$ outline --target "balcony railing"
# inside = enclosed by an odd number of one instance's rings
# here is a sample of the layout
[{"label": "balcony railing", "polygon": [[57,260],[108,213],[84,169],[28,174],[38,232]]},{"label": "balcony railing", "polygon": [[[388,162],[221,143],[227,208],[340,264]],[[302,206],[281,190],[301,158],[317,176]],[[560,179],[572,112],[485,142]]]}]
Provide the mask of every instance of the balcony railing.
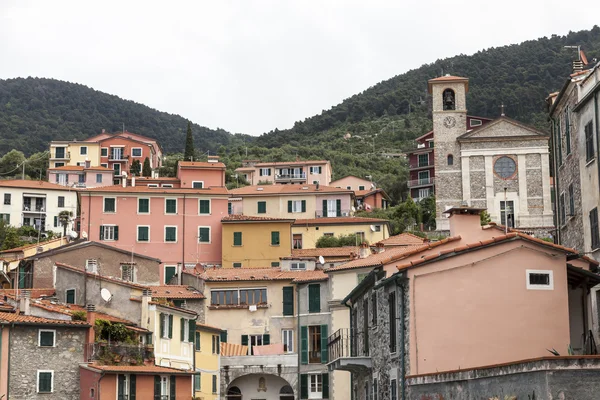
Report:
[{"label": "balcony railing", "polygon": [[347,328],[342,328],[330,335],[328,339],[328,364],[330,370],[340,370],[357,371],[371,368],[371,359],[368,353],[368,348],[363,348],[369,344],[365,343],[362,332],[352,332]]},{"label": "balcony railing", "polygon": [[128,160],[129,156],[121,155],[117,155],[111,154],[109,157],[109,161],[116,162],[124,162]]},{"label": "balcony railing", "polygon": [[56,154],[55,152],[54,156],[50,157],[51,160],[69,160],[70,158],[70,152],[65,152],[62,154]]},{"label": "balcony railing", "polygon": [[427,186],[432,185],[436,182],[434,177],[429,177],[431,178],[425,178],[421,179],[411,180],[407,182],[408,187],[411,188],[421,186]]},{"label": "balcony railing", "polygon": [[129,345],[102,343],[94,343],[90,344],[86,344],[87,348],[88,361],[102,360],[104,362],[108,364],[142,364],[144,360],[152,359],[154,356],[153,348],[151,346],[141,345]]},{"label": "balcony railing", "polygon": [[351,210],[345,209],[343,209],[338,211],[336,210],[328,210],[324,214],[323,210],[319,210],[315,211],[315,218],[339,217],[346,217],[351,216]]},{"label": "balcony railing", "polygon": [[24,205],[22,211],[26,212],[37,213],[45,213],[45,207],[43,206],[39,207],[33,206],[28,206]]},{"label": "balcony railing", "polygon": [[433,167],[435,163],[431,162],[426,162],[428,163],[410,163],[409,165],[409,169],[415,169],[420,168]]},{"label": "balcony railing", "polygon": [[221,356],[221,366],[237,367],[254,366],[264,366],[271,365],[275,359],[275,364],[279,364],[285,367],[297,367],[298,363],[298,353],[284,353],[286,354],[270,355],[251,355]]},{"label": "balcony railing", "polygon": [[306,174],[307,173],[304,172],[297,174],[276,174],[275,177],[275,181],[286,181],[301,180],[305,180],[306,178]]}]

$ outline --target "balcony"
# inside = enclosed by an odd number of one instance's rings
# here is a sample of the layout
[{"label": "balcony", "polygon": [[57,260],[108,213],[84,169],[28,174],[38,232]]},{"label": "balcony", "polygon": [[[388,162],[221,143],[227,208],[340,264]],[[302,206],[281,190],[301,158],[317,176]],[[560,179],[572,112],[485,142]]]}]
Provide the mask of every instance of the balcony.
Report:
[{"label": "balcony", "polygon": [[434,167],[434,162],[430,161],[426,163],[420,162],[422,163],[409,163],[409,170],[425,169],[426,168]]},{"label": "balcony", "polygon": [[358,373],[367,371],[372,368],[371,357],[359,349],[359,341],[361,345],[363,333],[359,332],[351,334],[349,328],[344,328],[337,331],[328,337],[328,368],[330,371],[341,370]]},{"label": "balcony", "polygon": [[109,157],[109,161],[114,162],[124,162],[128,161],[129,157],[124,155],[114,154],[111,153]]},{"label": "balcony", "polygon": [[66,151],[61,153],[59,152],[55,152],[54,155],[51,154],[50,160],[54,160],[58,161],[63,160],[70,160],[70,152]]},{"label": "balcony", "polygon": [[276,174],[275,177],[275,182],[301,182],[306,181],[306,174],[307,173],[303,172],[302,173],[294,174]]},{"label": "balcony", "polygon": [[97,343],[87,344],[87,354],[88,362],[95,361],[100,361],[105,364],[110,365],[142,365],[145,360],[149,360],[154,358],[153,346],[139,345],[125,345],[120,343],[112,344],[101,342],[95,342]]},{"label": "balcony", "polygon": [[319,210],[315,211],[315,218],[319,218],[338,217],[347,217],[352,215],[351,210],[345,209],[340,210],[329,210],[325,213],[324,214],[323,210]]},{"label": "balcony", "polygon": [[259,368],[268,367],[276,367],[280,365],[284,367],[298,367],[298,353],[287,353],[285,354],[269,355],[248,355],[226,356],[221,356],[221,360],[220,362],[222,367],[226,366],[234,368],[237,367],[255,367]]},{"label": "balcony", "polygon": [[433,186],[435,182],[435,178],[433,177],[429,177],[431,178],[426,178],[414,180],[411,180],[407,182],[407,186],[410,188],[424,187],[427,186]]}]

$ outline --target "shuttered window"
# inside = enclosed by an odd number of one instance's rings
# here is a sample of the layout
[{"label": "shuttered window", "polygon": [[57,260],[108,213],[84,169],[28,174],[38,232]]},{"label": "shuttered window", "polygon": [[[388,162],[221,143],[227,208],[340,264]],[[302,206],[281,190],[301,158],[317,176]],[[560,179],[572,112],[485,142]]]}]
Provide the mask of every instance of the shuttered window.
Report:
[{"label": "shuttered window", "polygon": [[321,311],[321,303],[320,294],[321,284],[311,284],[308,286],[309,302],[309,313],[316,313]]},{"label": "shuttered window", "polygon": [[116,199],[114,198],[104,198],[104,212],[115,212],[116,210]]},{"label": "shuttered window", "polygon": [[138,201],[138,213],[149,213],[149,199],[147,198],[139,198]]},{"label": "shuttered window", "polygon": [[140,242],[148,242],[149,240],[149,227],[147,226],[138,226],[138,234],[137,241]]},{"label": "shuttered window", "polygon": [[591,237],[591,245],[592,249],[596,249],[600,247],[600,234],[599,230],[598,209],[594,208],[589,214],[590,223]]},{"label": "shuttered window", "polygon": [[166,199],[165,202],[165,213],[168,214],[176,214],[177,212],[177,200],[175,199]]},{"label": "shuttered window", "polygon": [[44,347],[54,347],[55,332],[56,331],[50,330],[40,330],[39,333],[39,346]]},{"label": "shuttered window", "polygon": [[242,246],[242,232],[234,232],[233,235],[233,245],[236,246]]},{"label": "shuttered window", "polygon": [[275,246],[279,246],[280,244],[280,232],[276,231],[272,231],[274,232],[271,232],[271,245]]},{"label": "shuttered window", "polygon": [[210,231],[210,227],[199,227],[199,243],[210,243],[211,239]]},{"label": "shuttered window", "polygon": [[65,302],[68,304],[75,304],[75,289],[70,289],[66,290]]},{"label": "shuttered window", "polygon": [[293,287],[285,286],[287,287],[283,287],[283,315],[286,316],[290,316],[294,314],[294,302]]},{"label": "shuttered window", "polygon": [[204,199],[200,200],[199,201],[199,214],[210,214],[210,200]]},{"label": "shuttered window", "polygon": [[51,393],[53,390],[53,372],[49,371],[39,371],[38,374],[38,393]]},{"label": "shuttered window", "polygon": [[177,240],[177,228],[175,227],[165,227],[165,242],[176,242]]},{"label": "shuttered window", "polygon": [[257,201],[258,208],[257,212],[260,214],[265,214],[266,212],[266,201],[259,201],[258,203]]}]

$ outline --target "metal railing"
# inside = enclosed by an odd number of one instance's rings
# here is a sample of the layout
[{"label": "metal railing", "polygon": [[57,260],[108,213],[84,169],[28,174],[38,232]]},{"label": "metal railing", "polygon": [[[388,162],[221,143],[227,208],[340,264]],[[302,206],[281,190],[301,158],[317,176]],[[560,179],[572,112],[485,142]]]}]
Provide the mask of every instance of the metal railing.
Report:
[{"label": "metal railing", "polygon": [[368,351],[365,352],[363,348],[364,347],[363,334],[362,332],[351,332],[351,330],[347,328],[343,328],[338,330],[328,337],[328,363],[340,358],[355,357],[368,357]]},{"label": "metal railing", "polygon": [[407,185],[410,189],[412,187],[423,186],[432,185],[436,182],[434,177],[429,177],[431,178],[427,178],[412,180],[407,181]]},{"label": "metal railing", "polygon": [[306,179],[306,174],[307,173],[303,172],[299,174],[276,174],[275,176],[275,180],[293,180]]},{"label": "metal railing", "polygon": [[22,211],[28,212],[39,213],[45,213],[45,207],[43,206],[38,207],[34,206],[29,206],[23,205],[23,207]]},{"label": "metal railing", "polygon": [[143,363],[143,361],[154,357],[153,348],[142,344],[138,345],[108,344],[110,343],[92,343],[86,345],[87,349],[88,361],[98,360],[102,360],[116,364],[123,363]]},{"label": "metal railing", "polygon": [[339,217],[344,217],[351,216],[351,210],[345,209],[341,209],[343,210],[332,210],[328,210],[324,214],[323,210],[319,210],[315,211],[315,218]]},{"label": "metal railing", "polygon": [[409,163],[409,169],[422,168],[426,167],[430,167],[434,166],[434,163],[430,161],[431,162],[423,163]]}]

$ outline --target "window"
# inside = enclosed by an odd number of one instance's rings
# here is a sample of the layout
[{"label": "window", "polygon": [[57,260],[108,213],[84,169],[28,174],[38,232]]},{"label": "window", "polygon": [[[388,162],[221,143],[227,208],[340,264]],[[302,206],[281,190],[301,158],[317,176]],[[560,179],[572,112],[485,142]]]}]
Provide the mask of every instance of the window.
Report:
[{"label": "window", "polygon": [[201,391],[201,374],[200,372],[196,372],[194,375],[194,391]]},{"label": "window", "polygon": [[212,354],[220,354],[220,336],[218,335],[212,335]]},{"label": "window", "polygon": [[175,266],[165,266],[164,271],[164,280],[165,284],[169,284],[169,283],[173,277],[177,274],[177,267]]},{"label": "window", "polygon": [[154,375],[154,399],[158,399],[163,400],[173,399],[177,398],[176,389],[176,375],[164,376]]},{"label": "window", "polygon": [[322,394],[323,390],[323,386],[322,375],[320,374],[309,374],[309,398],[320,398]]},{"label": "window", "polygon": [[150,188],[157,188],[160,186],[157,184],[148,184],[147,187]]},{"label": "window", "polygon": [[192,184],[192,188],[197,189],[202,189],[204,186],[204,182],[202,181],[193,181]]},{"label": "window", "polygon": [[138,214],[149,214],[150,212],[150,199],[148,198],[138,198]]},{"label": "window", "polygon": [[593,123],[592,121],[591,121],[586,124],[584,129],[585,133],[585,140],[586,156],[586,160],[587,162],[591,161],[594,157],[595,156],[594,147]]},{"label": "window", "polygon": [[104,147],[102,147],[101,150],[101,157],[108,157],[108,148]]},{"label": "window", "polygon": [[363,355],[369,355],[369,303],[367,298],[363,298],[363,316],[362,314],[363,320]]},{"label": "window", "polygon": [[373,400],[377,400],[378,398],[378,382],[377,378],[373,378],[372,390],[373,394],[372,398]]},{"label": "window", "polygon": [[429,154],[427,153],[425,154],[419,154],[418,157],[418,167],[422,167],[429,166]]},{"label": "window", "polygon": [[65,165],[65,163],[63,162],[55,162],[54,167],[56,168],[60,167],[64,167]]},{"label": "window", "polygon": [[397,387],[397,381],[396,379],[392,379],[390,382],[390,400],[398,400],[397,393],[398,388]]},{"label": "window", "polygon": [[101,174],[96,174],[96,183],[102,183],[103,181],[103,175]]},{"label": "window", "polygon": [[575,214],[575,206],[574,191],[573,186],[571,183],[568,188],[569,196],[569,216],[574,216]]},{"label": "window", "polygon": [[38,335],[38,346],[43,347],[54,347],[55,345],[55,341],[56,331],[52,330],[40,329]]},{"label": "window", "polygon": [[276,231],[272,231],[271,234],[271,245],[274,246],[279,246],[280,244],[280,232]]},{"label": "window", "polygon": [[365,190],[365,186],[360,185],[358,188],[358,189],[362,191],[363,190]]},{"label": "window", "polygon": [[286,316],[293,316],[294,312],[294,288],[290,286],[286,286],[282,288],[283,300],[283,315]]},{"label": "window", "polygon": [[500,201],[500,208],[501,224],[509,227],[510,228],[514,228],[515,224],[514,205],[514,201]]},{"label": "window", "polygon": [[164,241],[172,243],[177,242],[177,227],[175,226],[165,226],[165,230]]},{"label": "window", "polygon": [[565,127],[566,153],[568,156],[571,152],[571,147],[570,126],[570,111],[568,107],[564,110]]},{"label": "window", "polygon": [[135,282],[135,268],[133,265],[129,264],[121,264],[120,269],[121,267],[121,279],[124,281],[131,282]]},{"label": "window", "polygon": [[271,176],[271,169],[269,168],[260,168],[259,172],[259,176]]},{"label": "window", "polygon": [[118,374],[117,379],[117,400],[121,400],[136,399],[136,375],[128,375]]},{"label": "window", "polygon": [[172,337],[173,325],[173,315],[161,313],[159,314],[160,322],[160,333],[162,338],[167,339],[171,339]]},{"label": "window", "polygon": [[482,121],[478,119],[470,119],[470,126],[473,127],[482,125]]},{"label": "window", "polygon": [[58,216],[54,216],[53,219],[53,226],[55,227],[59,227],[59,223]]},{"label": "window", "polygon": [[389,322],[390,341],[389,342],[390,352],[392,353],[396,352],[397,335],[397,331],[396,326],[397,328],[396,317],[396,297],[395,292],[390,292],[388,298]]},{"label": "window", "polygon": [[447,157],[447,165],[449,166],[453,165],[453,155],[451,154],[450,153]]},{"label": "window", "polygon": [[76,294],[76,289],[67,289],[65,293],[65,303],[68,304],[75,304]]},{"label": "window", "polygon": [[165,213],[168,214],[176,214],[177,212],[177,199],[165,199]]},{"label": "window", "polygon": [[258,289],[240,289],[239,291],[240,305],[250,305],[267,304],[267,292],[266,288]]},{"label": "window", "polygon": [[80,174],[79,176],[78,174],[78,183],[85,183],[85,176],[84,174]]},{"label": "window", "polygon": [[201,333],[197,331],[195,333],[195,350],[197,351],[201,351]]},{"label": "window", "polygon": [[361,231],[360,232],[356,232],[357,240],[358,243],[362,243],[365,242],[365,232]]},{"label": "window", "polygon": [[445,89],[443,93],[442,102],[443,100],[443,110],[454,110],[456,109],[455,100],[455,94],[453,90],[451,89]]},{"label": "window", "polygon": [[65,157],[66,151],[66,147],[56,147],[55,150],[55,158],[57,158],[62,159],[67,157]]},{"label": "window", "polygon": [[526,272],[526,279],[527,277],[526,285],[527,289],[534,290],[553,290],[553,271],[549,270],[531,270],[527,269]]},{"label": "window", "polygon": [[108,168],[108,163],[101,163],[100,166],[104,168]]},{"label": "window", "polygon": [[234,232],[233,235],[233,245],[236,246],[242,246],[242,232]]},{"label": "window", "polygon": [[308,309],[309,313],[317,313],[321,311],[321,302],[320,298],[321,286],[320,284],[308,284]]},{"label": "window", "polygon": [[131,151],[132,157],[138,157],[136,158],[142,157],[142,148],[132,148]]},{"label": "window", "polygon": [[427,169],[427,171],[419,171],[418,174],[418,184],[421,185],[429,184],[430,182],[430,173]]},{"label": "window", "polygon": [[426,198],[430,196],[430,190],[429,188],[425,188],[423,189],[419,189],[419,198]]},{"label": "window", "polygon": [[271,262],[271,267],[274,268],[278,268],[280,265],[280,263],[278,262]]},{"label": "window", "polygon": [[53,393],[53,379],[54,371],[49,371],[37,370],[37,393]]},{"label": "window", "polygon": [[80,148],[80,155],[87,155],[87,146],[83,146],[81,147]]},{"label": "window", "polygon": [[114,241],[118,240],[118,226],[114,225],[101,225],[100,228],[100,240],[109,241]]},{"label": "window", "polygon": [[268,333],[264,335],[242,335],[242,339],[241,341],[243,346],[248,346],[248,355],[254,355],[253,351],[255,346],[259,346],[266,345],[270,344],[270,337]]},{"label": "window", "polygon": [[149,242],[150,240],[149,232],[150,228],[149,226],[138,226],[137,229],[137,241],[140,242]]},{"label": "window", "polygon": [[212,377],[212,392],[213,394],[217,393],[217,376],[213,374]]},{"label": "window", "polygon": [[9,193],[5,193],[4,196],[4,205],[11,205],[11,194]]},{"label": "window", "polygon": [[561,193],[560,197],[559,198],[559,224],[562,225],[567,222],[566,221],[566,212],[565,197],[565,193]]},{"label": "window", "polygon": [[599,229],[598,210],[599,209],[595,208],[590,211],[589,216],[590,221],[591,239],[591,245],[592,249],[598,249],[600,246],[600,234]]},{"label": "window", "polygon": [[495,173],[499,178],[504,179],[509,179],[513,177],[516,172],[516,164],[513,158],[505,156],[502,156],[497,159],[494,164],[493,168]]},{"label": "window", "polygon": [[290,265],[290,269],[293,270],[305,270],[306,268],[306,263],[302,262],[292,262]]},{"label": "window", "polygon": [[211,227],[202,226],[198,228],[198,242],[201,243],[211,243]]},{"label": "window", "polygon": [[93,273],[97,273],[97,260],[95,259],[87,259],[86,262],[85,270],[88,272]]},{"label": "window", "polygon": [[116,212],[116,198],[111,198],[107,197],[105,198],[104,199],[104,212],[106,213],[110,212],[112,213]]},{"label": "window", "polygon": [[313,166],[311,167],[310,168],[310,174],[317,175],[322,173],[322,167],[320,166]]},{"label": "window", "polygon": [[288,203],[288,212],[291,213],[297,213],[306,212],[306,200],[294,200],[296,201],[289,200]]},{"label": "window", "polygon": [[381,232],[381,225],[373,225],[374,231],[375,232]]},{"label": "window", "polygon": [[322,345],[321,336],[322,338],[321,326],[308,326],[309,342],[309,358],[308,363],[321,363],[321,348],[322,350],[321,343]]},{"label": "window", "polygon": [[353,188],[350,186],[346,186],[347,191],[348,190],[351,190]]},{"label": "window", "polygon": [[284,351],[288,353],[293,353],[294,349],[293,335],[294,331],[291,329],[284,329],[281,334],[282,336],[282,342],[284,346]]},{"label": "window", "polygon": [[302,234],[293,234],[293,249],[302,249]]},{"label": "window", "polygon": [[377,296],[376,292],[373,292],[371,295],[372,309],[372,325],[373,327],[377,326],[377,308],[378,310],[377,303]]},{"label": "window", "polygon": [[233,264],[233,268],[242,268],[242,263],[240,262],[234,262]]},{"label": "window", "polygon": [[210,200],[206,199],[202,199],[200,200],[199,201],[199,214],[202,214],[207,215],[211,213],[211,204]]},{"label": "window", "polygon": [[226,290],[211,290],[211,305],[238,305],[239,303],[238,299],[239,295],[239,291],[236,289],[228,289]]},{"label": "window", "polygon": [[266,212],[266,201],[258,201],[257,204],[258,208],[257,213],[260,214],[265,214]]}]

